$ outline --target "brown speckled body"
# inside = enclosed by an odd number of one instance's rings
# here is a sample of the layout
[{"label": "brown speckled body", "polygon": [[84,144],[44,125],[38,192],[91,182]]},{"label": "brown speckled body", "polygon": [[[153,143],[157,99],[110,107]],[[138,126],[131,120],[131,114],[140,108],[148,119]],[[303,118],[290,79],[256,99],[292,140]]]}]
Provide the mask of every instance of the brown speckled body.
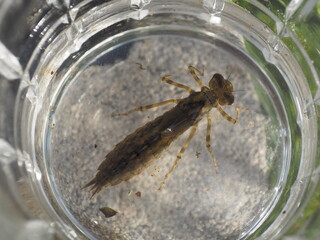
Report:
[{"label": "brown speckled body", "polygon": [[93,185],[92,189],[94,195],[99,192],[102,188],[116,185],[133,177],[139,174],[153,163],[167,147],[183,133],[202,119],[202,116],[218,104],[216,97],[212,94],[208,88],[204,87],[201,91],[192,93],[186,98],[182,99],[176,106],[162,115],[144,125],[129,135],[115,146],[113,150],[108,153],[103,161],[98,168],[98,172],[95,177],[85,187]]},{"label": "brown speckled body", "polygon": [[137,108],[125,113],[112,115],[113,116],[120,116],[127,115],[136,111],[140,111],[170,103],[178,103],[175,107],[138,129],[116,145],[113,150],[107,154],[104,161],[99,165],[97,175],[84,187],[92,186],[90,190],[93,192],[92,197],[105,187],[116,185],[128,180],[141,172],[152,164],[168,146],[182,134],[191,127],[192,129],[186,141],[177,156],[176,160],[164,179],[159,189],[164,185],[165,181],[176,166],[181,158],[190,141],[194,135],[197,127],[197,123],[206,115],[207,119],[207,126],[206,147],[213,161],[217,172],[217,167],[216,160],[211,149],[210,137],[211,121],[209,113],[212,108],[217,108],[224,118],[234,124],[238,121],[238,108],[236,111],[236,118],[234,119],[227,114],[220,106],[229,105],[233,104],[234,100],[232,83],[226,79],[221,74],[215,73],[209,82],[209,87],[203,86],[203,84],[196,74],[199,73],[202,77],[204,73],[189,65],[188,68],[193,77],[201,88],[201,91],[196,92],[191,88],[185,85],[172,81],[169,74],[163,77],[162,81],[188,91],[190,95],[183,99],[173,99]]}]

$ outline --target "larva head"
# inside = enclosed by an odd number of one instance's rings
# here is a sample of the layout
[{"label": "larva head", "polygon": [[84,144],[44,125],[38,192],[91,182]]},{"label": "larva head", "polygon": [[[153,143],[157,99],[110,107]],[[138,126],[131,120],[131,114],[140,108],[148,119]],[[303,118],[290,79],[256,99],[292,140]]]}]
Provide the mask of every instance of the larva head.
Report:
[{"label": "larva head", "polygon": [[217,96],[219,104],[222,105],[232,105],[234,101],[233,88],[233,86],[231,82],[223,77],[221,74],[217,73],[215,74],[214,74],[209,83],[209,86],[210,88],[214,93]]}]

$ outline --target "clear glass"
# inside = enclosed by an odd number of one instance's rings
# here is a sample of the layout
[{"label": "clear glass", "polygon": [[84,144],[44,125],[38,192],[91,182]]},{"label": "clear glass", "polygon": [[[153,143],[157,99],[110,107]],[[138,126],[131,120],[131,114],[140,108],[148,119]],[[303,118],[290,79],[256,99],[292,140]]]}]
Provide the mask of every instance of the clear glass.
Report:
[{"label": "clear glass", "polygon": [[[4,66],[1,72],[7,80],[0,81],[2,96],[10,94],[9,88],[16,94],[14,125],[8,120],[0,122],[13,127],[14,134],[2,131],[0,146],[3,150],[0,156],[2,166],[6,166],[4,175],[9,184],[5,191],[15,193],[12,199],[19,199],[16,206],[24,206],[25,219],[33,219],[34,232],[70,239],[193,239],[277,239],[286,234],[287,239],[298,235],[289,227],[298,225],[304,230],[318,225],[309,223],[317,216],[312,204],[317,200],[318,168],[319,161],[318,136],[319,81],[316,68],[320,63],[311,49],[305,49],[315,40],[309,38],[310,44],[303,45],[300,36],[305,32],[302,19],[319,18],[319,12],[315,1],[291,2],[264,6],[264,1],[173,1],[141,0],[87,1],[47,1],[29,23],[34,26],[20,52],[16,53],[19,42],[10,46],[6,38],[0,38],[3,43],[0,48],[10,61],[0,62]],[[153,165],[128,181],[105,189],[93,198],[83,186],[94,177],[97,169],[107,153],[126,137],[174,106],[169,105],[118,117],[110,117],[115,113],[125,112],[134,108],[166,100],[187,97],[188,92],[160,80],[168,74],[173,80],[198,90],[198,85],[188,70],[189,64],[205,72],[202,81],[206,86],[214,73],[220,73],[231,81],[234,87],[235,104],[223,108],[230,116],[235,117],[236,106],[240,108],[238,123],[232,125],[215,108],[211,110],[212,122],[211,137],[212,147],[218,163],[219,173],[215,175],[214,166],[206,147],[206,117],[201,121],[194,136],[177,167],[170,175],[164,188],[158,189],[165,175],[169,170],[188,135],[188,130],[166,150]],[[107,219],[99,209],[108,206],[119,213]],[[10,117],[9,106],[5,105],[4,112]],[[1,100],[13,102],[13,97]],[[300,230],[299,236],[309,232]],[[296,222],[303,212],[305,217]],[[26,198],[32,199],[23,203]]]}]

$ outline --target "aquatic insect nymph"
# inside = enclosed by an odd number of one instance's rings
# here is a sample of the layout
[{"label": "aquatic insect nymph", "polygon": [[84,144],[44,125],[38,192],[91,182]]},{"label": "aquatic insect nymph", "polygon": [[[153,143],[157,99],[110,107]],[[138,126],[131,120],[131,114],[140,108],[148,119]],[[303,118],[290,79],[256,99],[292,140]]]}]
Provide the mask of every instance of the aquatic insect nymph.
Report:
[{"label": "aquatic insect nymph", "polygon": [[209,114],[212,108],[216,108],[226,120],[234,124],[237,122],[239,109],[236,107],[236,117],[232,119],[220,106],[230,105],[234,103],[233,86],[231,82],[218,73],[214,74],[209,83],[209,87],[203,85],[197,74],[203,77],[204,73],[191,65],[187,68],[201,89],[198,92],[187,86],[170,80],[171,75],[163,76],[162,81],[183,89],[189,92],[189,96],[182,99],[172,99],[150,105],[139,107],[124,113],[111,115],[114,117],[123,116],[138,111],[142,111],[167,104],[174,103],[177,105],[157,118],[147,123],[130,134],[115,146],[106,156],[104,161],[99,165],[97,175],[88,183],[84,187],[92,186],[90,190],[93,192],[92,197],[105,187],[116,185],[128,180],[137,175],[152,164],[155,160],[159,158],[162,152],[185,131],[191,128],[189,135],[180,150],[173,165],[165,176],[163,181],[159,189],[164,185],[166,180],[177,165],[196,131],[199,122],[205,115],[207,119],[206,142],[206,147],[213,161],[217,173],[218,171],[217,164],[211,146],[210,136],[211,128],[211,118]]}]

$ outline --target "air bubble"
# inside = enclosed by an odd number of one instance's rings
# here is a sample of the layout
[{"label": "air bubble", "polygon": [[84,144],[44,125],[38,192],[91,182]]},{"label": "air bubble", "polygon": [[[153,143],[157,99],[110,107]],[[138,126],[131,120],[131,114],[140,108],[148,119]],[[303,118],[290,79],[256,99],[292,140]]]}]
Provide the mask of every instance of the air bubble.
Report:
[{"label": "air bubble", "polygon": [[315,116],[316,116],[316,112],[312,101],[306,100],[305,101],[305,108],[303,110],[303,117],[308,118],[306,119],[310,119]]},{"label": "air bubble", "polygon": [[140,10],[142,9],[152,1],[150,0],[131,0],[131,9],[136,10]]},{"label": "air bubble", "polygon": [[222,13],[221,12],[223,11],[225,4],[226,3],[222,0],[204,0],[203,2],[203,6],[212,14]]}]

